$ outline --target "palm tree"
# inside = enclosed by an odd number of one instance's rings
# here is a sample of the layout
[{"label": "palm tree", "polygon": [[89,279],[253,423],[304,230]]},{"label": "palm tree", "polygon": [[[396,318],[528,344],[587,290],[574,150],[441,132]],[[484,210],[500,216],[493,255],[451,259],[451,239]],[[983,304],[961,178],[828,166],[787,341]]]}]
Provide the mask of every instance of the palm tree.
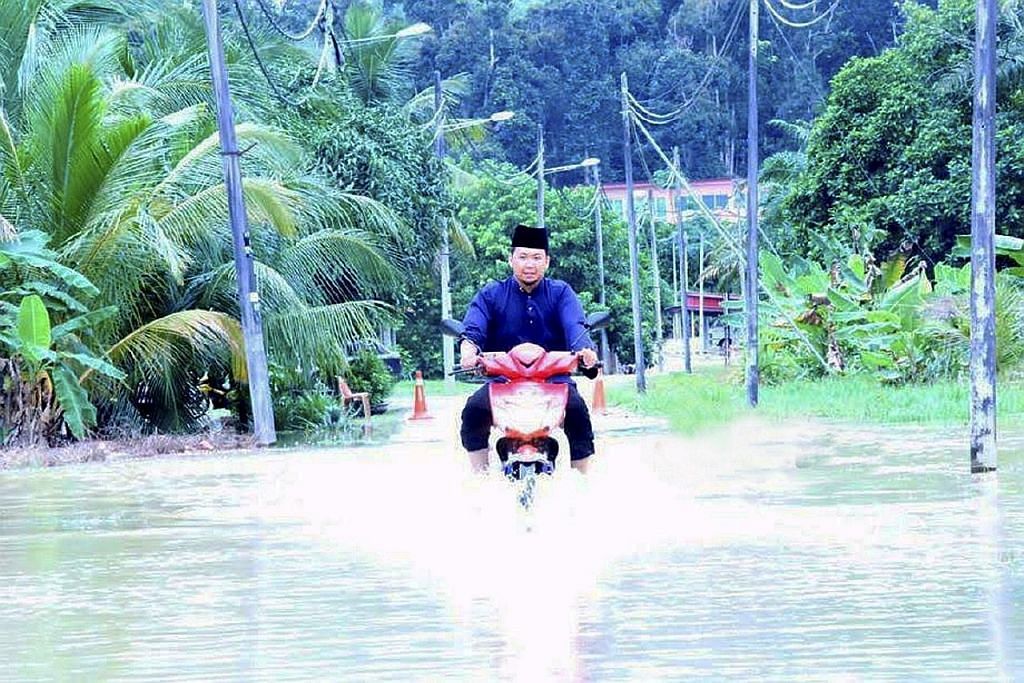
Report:
[{"label": "palm tree", "polygon": [[394,101],[405,101],[411,97],[412,70],[416,54],[416,43],[406,37],[395,35],[407,27],[404,23],[384,14],[378,3],[371,0],[353,0],[345,13],[341,43],[345,61],[344,72],[350,89],[365,103],[387,100]]},{"label": "palm tree", "polygon": [[[3,116],[0,140],[0,208],[14,228],[36,227],[49,234],[62,262],[79,270],[98,287],[97,305],[117,305],[118,315],[100,325],[96,334],[109,359],[128,373],[128,380],[119,386],[95,385],[95,390],[119,392],[160,410],[151,412],[171,423],[187,423],[197,375],[211,364],[232,368],[237,379],[244,377],[225,193],[210,109],[201,100],[199,60],[178,55],[124,66],[125,36],[95,26],[67,28],[47,41],[20,97],[4,103],[16,116]],[[375,334],[377,321],[390,311],[377,297],[391,287],[397,274],[374,235],[397,230],[398,220],[381,204],[333,189],[323,179],[308,173],[301,149],[282,132],[253,122],[238,125],[240,145],[257,144],[244,156],[244,185],[271,361],[332,370],[344,363],[346,343]],[[0,0],[0,15],[10,11],[11,0]]]}]

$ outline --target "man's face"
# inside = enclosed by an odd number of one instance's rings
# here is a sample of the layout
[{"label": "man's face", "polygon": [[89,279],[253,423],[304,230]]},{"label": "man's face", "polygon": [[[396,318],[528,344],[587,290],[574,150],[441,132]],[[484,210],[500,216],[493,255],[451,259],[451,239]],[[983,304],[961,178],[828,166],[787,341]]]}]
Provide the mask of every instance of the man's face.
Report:
[{"label": "man's face", "polygon": [[514,276],[521,284],[529,286],[537,283],[544,276],[549,264],[549,258],[545,250],[520,247],[515,247],[510,258],[510,263]]}]

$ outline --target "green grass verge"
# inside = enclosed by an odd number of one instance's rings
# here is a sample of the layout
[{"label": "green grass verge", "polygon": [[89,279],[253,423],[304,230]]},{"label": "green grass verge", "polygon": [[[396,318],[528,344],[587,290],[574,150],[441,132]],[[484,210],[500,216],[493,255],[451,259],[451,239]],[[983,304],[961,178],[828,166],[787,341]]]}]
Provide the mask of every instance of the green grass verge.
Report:
[{"label": "green grass verge", "polygon": [[[463,382],[448,383],[442,380],[424,380],[425,390],[428,401],[430,396],[467,396],[477,389],[480,385]],[[411,380],[404,380],[397,383],[390,395],[391,399],[407,397],[411,400],[413,396],[415,382]]]},{"label": "green grass verge", "polygon": [[[965,384],[943,383],[895,387],[883,385],[867,377],[849,376],[806,381],[796,381],[760,388],[757,414],[780,419],[808,416],[880,424],[910,424],[967,425],[969,417],[969,387]],[[730,422],[749,413],[740,369],[704,368],[692,375],[677,373],[650,378],[647,395],[638,397],[632,384],[609,387],[609,403],[648,414],[665,417],[675,431],[690,434]],[[998,416],[1000,424],[1024,425],[1024,384],[1003,382],[998,387]]]}]

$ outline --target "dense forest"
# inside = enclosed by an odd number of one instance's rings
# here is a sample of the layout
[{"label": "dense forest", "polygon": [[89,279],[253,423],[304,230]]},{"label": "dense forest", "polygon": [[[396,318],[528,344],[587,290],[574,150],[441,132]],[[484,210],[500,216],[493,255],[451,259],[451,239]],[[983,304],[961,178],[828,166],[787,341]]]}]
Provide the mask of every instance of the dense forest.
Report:
[{"label": "dense forest", "polygon": [[[525,168],[536,155],[537,124],[544,126],[546,154],[560,164],[592,156],[601,158],[606,179],[621,179],[623,163],[619,75],[626,72],[632,92],[650,111],[683,113],[656,132],[660,144],[680,146],[683,167],[692,178],[745,174],[748,2],[741,0],[388,0],[387,9],[411,22],[422,21],[432,26],[411,69],[411,81],[418,89],[430,86],[435,68],[444,78],[464,73],[469,83],[459,113],[470,118],[501,110],[516,111],[515,118],[501,126],[479,152]],[[831,79],[851,57],[877,55],[895,42],[905,19],[898,3],[887,0],[840,2],[825,20],[805,29],[786,28],[773,14],[762,9],[761,35],[760,114],[763,120],[810,121],[822,105]],[[784,132],[765,126],[762,135],[763,154],[786,148],[792,142]],[[807,13],[784,10],[784,17],[803,22],[828,9],[830,3],[818,2]],[[572,183],[581,179],[568,176],[552,180]]]}]

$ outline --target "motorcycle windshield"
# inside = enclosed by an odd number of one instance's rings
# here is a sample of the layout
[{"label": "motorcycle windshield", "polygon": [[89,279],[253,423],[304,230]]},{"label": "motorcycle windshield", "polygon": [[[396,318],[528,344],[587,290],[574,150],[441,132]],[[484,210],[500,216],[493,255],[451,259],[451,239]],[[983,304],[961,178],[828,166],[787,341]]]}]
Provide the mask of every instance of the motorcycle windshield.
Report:
[{"label": "motorcycle windshield", "polygon": [[480,358],[486,375],[504,377],[511,380],[523,379],[536,380],[543,380],[560,375],[570,374],[577,368],[578,360],[574,353],[562,351],[546,351],[533,343],[525,343],[513,347],[509,352],[489,353]]}]

